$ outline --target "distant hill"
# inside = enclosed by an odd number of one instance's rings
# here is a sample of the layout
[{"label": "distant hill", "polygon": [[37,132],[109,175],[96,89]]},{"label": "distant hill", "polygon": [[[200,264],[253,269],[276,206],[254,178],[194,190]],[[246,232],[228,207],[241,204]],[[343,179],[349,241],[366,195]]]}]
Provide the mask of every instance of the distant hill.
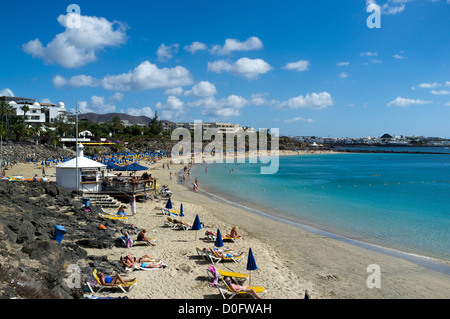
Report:
[{"label": "distant hill", "polygon": [[[132,125],[139,124],[143,124],[148,125],[152,119],[146,116],[134,116],[123,113],[113,113],[103,114],[89,113],[85,113],[80,115],[79,116],[79,120],[86,120],[93,123],[100,123],[111,122],[113,117],[118,117],[122,120],[124,121],[128,121],[128,123]],[[166,121],[161,121],[164,122]]]}]

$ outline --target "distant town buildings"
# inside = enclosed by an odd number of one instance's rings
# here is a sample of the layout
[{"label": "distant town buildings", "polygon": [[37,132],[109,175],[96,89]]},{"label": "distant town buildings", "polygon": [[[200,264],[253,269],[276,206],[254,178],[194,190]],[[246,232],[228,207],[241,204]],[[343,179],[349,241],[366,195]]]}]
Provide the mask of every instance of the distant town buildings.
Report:
[{"label": "distant town buildings", "polygon": [[349,146],[352,145],[379,146],[381,145],[386,146],[450,146],[450,140],[444,139],[437,137],[411,136],[401,136],[384,134],[382,137],[374,137],[368,136],[361,138],[339,138],[308,136],[289,136],[298,141],[307,143],[313,145],[313,144],[318,146],[323,145]]},{"label": "distant town buildings", "polygon": [[243,127],[242,128],[240,124],[236,124],[224,122],[210,122],[200,123],[192,122],[178,123],[166,121],[162,121],[163,128],[163,132],[168,133],[172,131],[177,128],[184,128],[194,132],[194,129],[198,127],[196,126],[201,124],[202,132],[204,132],[208,129],[217,129],[219,133],[225,134],[232,133],[230,134],[236,133],[241,130],[248,131],[256,131],[252,128]]},{"label": "distant town buildings", "polygon": [[[31,126],[48,124],[53,123],[60,116],[65,117],[67,112],[65,106],[63,102],[59,102],[58,104],[46,103],[39,103],[34,99],[20,97],[0,96],[0,102],[4,102],[9,105],[14,109],[17,116],[25,116],[25,122]],[[25,113],[24,106],[28,106],[28,110]]]}]

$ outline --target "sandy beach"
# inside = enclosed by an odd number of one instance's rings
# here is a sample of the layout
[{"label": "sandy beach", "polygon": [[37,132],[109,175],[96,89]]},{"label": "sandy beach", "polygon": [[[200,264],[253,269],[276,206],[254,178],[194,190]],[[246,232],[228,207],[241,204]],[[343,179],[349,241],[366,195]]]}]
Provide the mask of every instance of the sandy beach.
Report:
[{"label": "sandy beach", "polygon": [[[216,200],[202,191],[202,185],[200,180],[200,191],[195,193],[189,188],[178,183],[175,174],[182,169],[184,165],[174,164],[170,166],[170,171],[162,168],[162,163],[168,163],[168,158],[150,166],[142,160],[140,164],[149,166],[149,173],[158,179],[158,185],[167,184],[173,192],[172,201],[177,210],[182,202],[185,215],[182,220],[192,223],[197,213],[202,222],[210,227],[196,232],[178,230],[163,226],[167,216],[160,213],[167,200],[151,200],[137,203],[137,215],[128,218],[127,223],[146,229],[148,237],[156,238],[156,246],[136,246],[129,249],[123,248],[115,248],[106,250],[88,249],[88,254],[92,255],[107,256],[109,260],[117,260],[128,253],[136,257],[148,254],[163,261],[168,268],[145,271],[121,272],[122,277],[137,278],[138,283],[130,293],[115,293],[114,296],[126,295],[130,298],[143,299],[198,299],[221,298],[217,288],[208,286],[210,282],[206,276],[206,270],[211,263],[197,256],[196,247],[205,248],[214,246],[214,242],[205,238],[205,230],[215,231],[219,228],[222,233],[228,233],[234,224],[239,227],[239,233],[246,238],[236,243],[224,242],[235,251],[242,251],[246,254],[240,263],[218,263],[217,268],[237,272],[249,273],[246,269],[248,250],[252,248],[258,269],[251,272],[251,286],[264,286],[267,291],[266,299],[303,299],[307,289],[311,298],[392,299],[400,298],[405,299],[448,298],[450,294],[450,276],[423,267],[403,259],[366,249],[308,231],[293,225],[262,216]],[[41,170],[30,164],[19,164],[7,171],[7,175],[22,175],[26,178],[31,178],[36,174],[42,178]],[[368,288],[367,281],[372,272],[368,272],[367,267],[373,264],[378,265],[380,270],[380,288]],[[55,168],[49,167],[45,171],[50,181],[55,181]],[[194,180],[195,176],[191,176],[188,185]]]}]

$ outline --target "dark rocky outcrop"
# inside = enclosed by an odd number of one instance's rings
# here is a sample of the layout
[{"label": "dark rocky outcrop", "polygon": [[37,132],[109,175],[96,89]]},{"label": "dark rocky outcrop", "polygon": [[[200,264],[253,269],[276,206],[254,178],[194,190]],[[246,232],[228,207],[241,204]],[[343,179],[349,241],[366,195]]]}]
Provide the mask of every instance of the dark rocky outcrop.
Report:
[{"label": "dark rocky outcrop", "polygon": [[[86,281],[91,275],[94,267],[102,271],[121,271],[119,261],[109,261],[106,255],[100,258],[88,255],[86,248],[108,249],[114,247],[117,237],[121,235],[121,230],[124,225],[122,221],[106,220],[98,216],[100,208],[91,205],[87,211],[82,203],[81,197],[76,192],[68,191],[55,183],[37,182],[18,182],[0,181],[0,297],[5,298],[43,298],[47,299],[56,298],[81,298]],[[81,274],[80,287],[72,288],[65,283],[71,273],[67,270],[69,265],[78,265]],[[55,225],[62,225],[66,230],[62,243],[54,240]],[[99,224],[105,225],[107,230],[99,230]]]}]

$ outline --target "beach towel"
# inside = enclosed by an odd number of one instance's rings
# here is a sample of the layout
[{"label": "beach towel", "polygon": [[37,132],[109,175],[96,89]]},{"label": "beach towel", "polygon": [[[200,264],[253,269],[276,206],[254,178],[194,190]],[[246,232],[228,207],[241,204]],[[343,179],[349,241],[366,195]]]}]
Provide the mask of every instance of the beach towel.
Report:
[{"label": "beach towel", "polygon": [[125,233],[126,244],[126,248],[131,248],[133,244],[133,242],[131,238],[128,233]]},{"label": "beach towel", "polygon": [[214,277],[214,279],[212,283],[210,284],[211,288],[212,286],[216,286],[218,284],[219,274],[216,268],[212,265],[210,267],[209,265],[209,270],[210,270]]}]

